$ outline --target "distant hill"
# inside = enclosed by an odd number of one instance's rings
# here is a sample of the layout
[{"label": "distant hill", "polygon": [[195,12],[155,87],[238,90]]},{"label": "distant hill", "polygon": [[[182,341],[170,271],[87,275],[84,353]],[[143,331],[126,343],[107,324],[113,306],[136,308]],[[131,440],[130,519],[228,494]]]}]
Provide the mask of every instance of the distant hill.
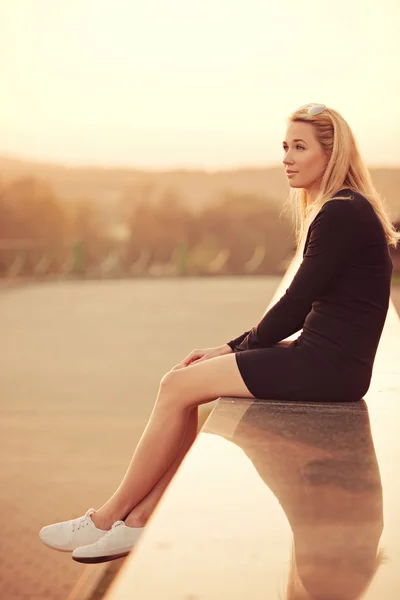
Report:
[{"label": "distant hill", "polygon": [[[0,182],[5,183],[22,176],[31,175],[48,181],[60,199],[65,200],[80,197],[96,199],[103,206],[120,200],[121,196],[133,188],[147,184],[153,184],[161,192],[169,188],[175,188],[192,209],[201,208],[226,190],[238,193],[247,193],[262,196],[266,201],[282,205],[288,195],[289,187],[283,167],[249,168],[216,171],[198,170],[171,170],[167,171],[139,170],[132,168],[114,168],[66,166],[61,164],[22,160],[0,155]],[[370,168],[371,175],[377,189],[387,201],[393,221],[400,221],[400,168]]]}]

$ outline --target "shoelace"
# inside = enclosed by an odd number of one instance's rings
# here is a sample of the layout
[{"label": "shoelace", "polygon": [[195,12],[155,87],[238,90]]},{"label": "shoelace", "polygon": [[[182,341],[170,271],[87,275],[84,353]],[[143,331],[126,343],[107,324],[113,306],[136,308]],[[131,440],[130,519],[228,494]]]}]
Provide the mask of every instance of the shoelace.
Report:
[{"label": "shoelace", "polygon": [[79,518],[79,519],[72,523],[72,532],[74,532],[82,527],[82,528],[88,526],[91,521],[90,516],[93,512],[93,509],[88,509],[84,516]]}]

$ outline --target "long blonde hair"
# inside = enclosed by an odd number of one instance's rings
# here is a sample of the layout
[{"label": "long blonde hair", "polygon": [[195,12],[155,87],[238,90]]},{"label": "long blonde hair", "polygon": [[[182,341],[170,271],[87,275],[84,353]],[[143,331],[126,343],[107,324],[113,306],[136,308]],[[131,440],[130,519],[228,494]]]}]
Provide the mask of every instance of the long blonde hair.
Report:
[{"label": "long blonde hair", "polygon": [[297,250],[303,248],[309,226],[325,202],[334,198],[344,198],[336,193],[343,188],[348,188],[363,195],[371,204],[382,224],[388,244],[396,248],[400,237],[400,232],[396,230],[391,220],[386,200],[382,198],[373,185],[370,174],[362,158],[353,133],[345,119],[334,109],[328,108],[318,115],[309,115],[305,108],[294,111],[288,118],[288,122],[308,122],[313,125],[316,138],[330,158],[323,175],[318,193],[313,202],[305,188],[291,189],[288,198],[283,207],[284,211],[288,206],[294,215],[296,234]]}]

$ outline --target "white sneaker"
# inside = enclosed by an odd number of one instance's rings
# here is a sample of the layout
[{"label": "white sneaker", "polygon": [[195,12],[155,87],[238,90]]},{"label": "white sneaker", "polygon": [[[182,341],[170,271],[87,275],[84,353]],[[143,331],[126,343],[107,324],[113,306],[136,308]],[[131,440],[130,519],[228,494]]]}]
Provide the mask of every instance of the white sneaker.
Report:
[{"label": "white sneaker", "polygon": [[97,528],[92,520],[90,515],[96,511],[90,507],[84,516],[74,519],[49,525],[42,528],[39,533],[39,537],[44,544],[49,547],[56,550],[66,552],[72,552],[76,548],[85,544],[91,544],[99,539],[106,534],[109,530],[104,530]]},{"label": "white sneaker", "polygon": [[76,548],[72,554],[72,558],[78,562],[87,563],[98,563],[116,559],[127,555],[133,547],[145,528],[133,528],[128,526],[121,520],[114,523],[109,531],[97,541],[89,545]]}]

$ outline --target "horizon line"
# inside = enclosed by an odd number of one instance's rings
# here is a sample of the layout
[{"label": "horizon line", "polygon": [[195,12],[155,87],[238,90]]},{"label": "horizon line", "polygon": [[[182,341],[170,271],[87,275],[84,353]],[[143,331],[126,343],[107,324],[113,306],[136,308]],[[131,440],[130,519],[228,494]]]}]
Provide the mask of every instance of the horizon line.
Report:
[{"label": "horizon line", "polygon": [[[252,170],[274,169],[278,168],[284,170],[284,166],[276,162],[272,161],[261,163],[254,163],[248,164],[244,163],[221,166],[210,167],[205,165],[193,166],[195,165],[158,166],[158,167],[131,165],[121,163],[117,164],[87,163],[73,163],[69,161],[61,161],[56,159],[44,158],[36,158],[26,155],[0,151],[0,159],[9,159],[24,162],[28,162],[50,166],[78,169],[126,170],[153,172],[197,171],[210,172]],[[400,169],[400,163],[381,163],[369,164],[365,162],[368,169]]]}]

